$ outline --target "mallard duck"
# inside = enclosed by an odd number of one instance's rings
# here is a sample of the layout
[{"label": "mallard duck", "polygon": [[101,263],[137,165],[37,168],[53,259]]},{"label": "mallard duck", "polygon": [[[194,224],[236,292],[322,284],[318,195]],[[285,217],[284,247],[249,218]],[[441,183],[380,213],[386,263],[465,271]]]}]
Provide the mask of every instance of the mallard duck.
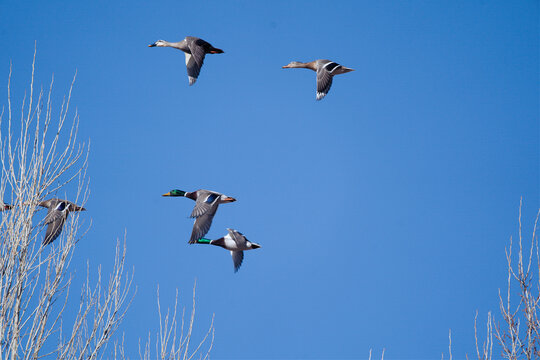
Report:
[{"label": "mallard duck", "polygon": [[64,224],[70,212],[77,211],[85,211],[86,209],[66,200],[53,198],[39,203],[38,205],[49,209],[43,223],[48,225],[43,243],[45,245],[52,243],[60,234]]},{"label": "mallard duck", "polygon": [[218,239],[214,240],[203,238],[197,240],[196,243],[201,244],[209,244],[219,246],[224,248],[230,251],[232,258],[234,266],[234,272],[236,273],[239,269],[242,264],[244,255],[242,251],[247,250],[256,249],[261,247],[260,245],[249,241],[244,235],[236,230],[232,229],[228,229],[228,234]]},{"label": "mallard duck", "polygon": [[3,211],[12,209],[13,206],[9,204],[5,203],[1,201],[0,202],[0,211]]},{"label": "mallard duck", "polygon": [[187,36],[185,39],[179,42],[172,43],[164,40],[158,40],[154,43],[147,46],[152,47],[170,47],[182,50],[185,54],[185,60],[190,86],[194,84],[199,76],[200,70],[203,65],[204,59],[206,54],[217,54],[224,53],[224,51],[214,47],[209,43],[197,37]]},{"label": "mallard duck", "polygon": [[355,70],[343,66],[335,62],[323,59],[319,59],[311,62],[305,63],[294,61],[281,68],[306,68],[317,72],[317,83],[316,100],[320,100],[326,96],[330,89],[333,81],[333,76],[346,73]]},{"label": "mallard duck", "polygon": [[219,204],[233,202],[237,199],[212,191],[202,189],[192,192],[187,192],[175,189],[161,196],[186,197],[196,201],[195,206],[190,216],[191,218],[195,218],[195,220],[191,236],[189,242],[191,244],[196,243],[196,241],[206,235],[210,228],[214,216],[218,208]]}]

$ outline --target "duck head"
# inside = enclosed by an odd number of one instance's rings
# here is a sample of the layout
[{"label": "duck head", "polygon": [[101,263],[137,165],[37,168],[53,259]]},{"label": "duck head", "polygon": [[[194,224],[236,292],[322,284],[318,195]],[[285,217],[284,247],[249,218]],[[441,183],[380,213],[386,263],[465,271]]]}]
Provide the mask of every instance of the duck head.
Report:
[{"label": "duck head", "polygon": [[87,210],[83,207],[76,205],[74,205],[74,204],[70,206],[69,210],[72,211],[85,211]]},{"label": "duck head", "polygon": [[294,68],[303,67],[304,63],[296,61],[293,61],[288,64],[289,65],[282,66],[283,69],[290,68]]},{"label": "duck head", "polygon": [[186,192],[181,190],[175,189],[174,189],[169,192],[162,195],[163,196],[169,196],[176,197],[185,196]]},{"label": "duck head", "polygon": [[355,71],[354,69],[342,66],[339,70],[340,75],[341,74],[346,73],[353,71]]},{"label": "duck head", "polygon": [[220,200],[221,203],[225,203],[234,202],[237,200],[235,198],[229,197],[225,195],[221,195]]},{"label": "duck head", "polygon": [[148,47],[164,47],[166,46],[166,42],[163,40],[158,40],[152,44],[149,44]]}]

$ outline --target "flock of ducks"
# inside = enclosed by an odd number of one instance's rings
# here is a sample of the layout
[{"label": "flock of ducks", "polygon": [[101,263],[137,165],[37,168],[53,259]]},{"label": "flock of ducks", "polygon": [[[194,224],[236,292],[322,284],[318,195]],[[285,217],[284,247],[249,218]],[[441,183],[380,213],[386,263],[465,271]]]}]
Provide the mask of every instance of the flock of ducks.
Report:
[{"label": "flock of ducks", "polygon": [[[219,204],[237,201],[233,198],[213,191],[203,189],[192,192],[186,192],[178,189],[174,189],[162,196],[185,197],[189,198],[197,202],[190,216],[195,220],[189,243],[208,244],[219,246],[229,250],[233,260],[235,272],[240,268],[243,260],[243,251],[260,248],[260,245],[249,241],[243,234],[233,229],[228,229],[228,234],[216,240],[211,240],[204,238],[211,226],[212,221]],[[196,37],[188,36],[180,42],[170,42],[163,40],[159,40],[147,46],[152,47],[170,47],[183,51],[185,55],[185,60],[190,87],[196,82],[202,68],[206,54],[220,54],[225,52],[215,47],[206,41]],[[294,61],[281,68],[303,68],[310,69],[316,72],[317,85],[316,94],[316,100],[320,100],[326,96],[332,86],[333,76],[349,72],[354,70],[329,60],[321,59],[305,63]]]},{"label": "flock of ducks", "polygon": [[[232,229],[227,229],[228,233],[219,239],[212,240],[204,238],[210,228],[214,217],[220,204],[233,202],[237,199],[215,192],[203,189],[192,192],[185,192],[176,188],[161,196],[180,197],[186,197],[196,202],[190,217],[195,219],[189,242],[191,244],[208,244],[221,247],[230,251],[234,266],[234,271],[237,272],[243,261],[243,251],[260,248],[260,245],[250,241],[239,231]],[[196,37],[187,36],[183,41],[171,43],[160,39],[148,47],[170,47],[181,50],[185,53],[185,59],[188,77],[190,86],[197,81],[206,54],[219,54],[225,51],[216,48],[206,41]],[[47,228],[43,241],[43,245],[48,245],[59,237],[70,212],[84,211],[87,209],[67,200],[53,198],[39,203],[38,205],[49,209],[43,223]],[[333,76],[353,71],[353,69],[345,67],[329,60],[321,59],[305,63],[294,61],[281,68],[303,68],[310,69],[316,72],[317,85],[316,94],[316,101],[324,98],[331,88]],[[13,205],[5,204],[0,204],[0,211],[10,210]]]},{"label": "flock of ducks", "polygon": [[[189,85],[193,85],[196,81],[203,65],[204,59],[206,54],[217,54],[224,53],[224,51],[214,47],[209,43],[197,37],[188,36],[180,42],[168,42],[164,40],[159,40],[147,46],[152,47],[169,47],[181,50],[185,53],[185,60],[189,82]],[[283,67],[284,69],[291,68],[303,68],[310,69],[316,72],[317,89],[316,90],[316,100],[320,100],[326,96],[330,89],[332,84],[333,76],[353,71],[355,69],[348,68],[329,60],[323,59],[320,59],[305,63],[294,61]]]}]

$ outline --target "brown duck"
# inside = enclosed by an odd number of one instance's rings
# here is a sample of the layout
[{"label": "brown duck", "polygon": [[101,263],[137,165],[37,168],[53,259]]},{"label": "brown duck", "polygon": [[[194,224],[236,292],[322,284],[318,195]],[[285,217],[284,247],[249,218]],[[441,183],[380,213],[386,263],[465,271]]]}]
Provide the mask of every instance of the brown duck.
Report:
[{"label": "brown duck", "polygon": [[43,243],[45,245],[52,243],[60,234],[64,224],[70,212],[77,211],[85,211],[86,209],[66,200],[53,198],[39,203],[40,206],[48,208],[48,212],[44,220],[44,224],[48,225]]},{"label": "brown duck", "polygon": [[320,100],[326,96],[330,89],[333,81],[333,76],[346,73],[355,70],[343,66],[335,62],[324,59],[321,59],[306,63],[294,61],[281,68],[305,68],[313,70],[317,73],[317,83],[316,100]]}]

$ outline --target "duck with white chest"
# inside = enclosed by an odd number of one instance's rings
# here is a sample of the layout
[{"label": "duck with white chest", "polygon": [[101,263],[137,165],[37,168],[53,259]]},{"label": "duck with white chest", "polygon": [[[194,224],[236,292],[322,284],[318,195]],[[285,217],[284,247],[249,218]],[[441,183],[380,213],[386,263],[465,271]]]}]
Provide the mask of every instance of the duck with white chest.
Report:
[{"label": "duck with white chest", "polygon": [[196,243],[201,244],[208,244],[222,247],[230,251],[232,258],[234,266],[234,272],[237,272],[242,264],[244,256],[244,251],[249,250],[256,249],[261,247],[259,244],[249,241],[243,234],[236,230],[232,229],[227,229],[228,233],[224,237],[214,240],[203,238],[197,240]]}]

